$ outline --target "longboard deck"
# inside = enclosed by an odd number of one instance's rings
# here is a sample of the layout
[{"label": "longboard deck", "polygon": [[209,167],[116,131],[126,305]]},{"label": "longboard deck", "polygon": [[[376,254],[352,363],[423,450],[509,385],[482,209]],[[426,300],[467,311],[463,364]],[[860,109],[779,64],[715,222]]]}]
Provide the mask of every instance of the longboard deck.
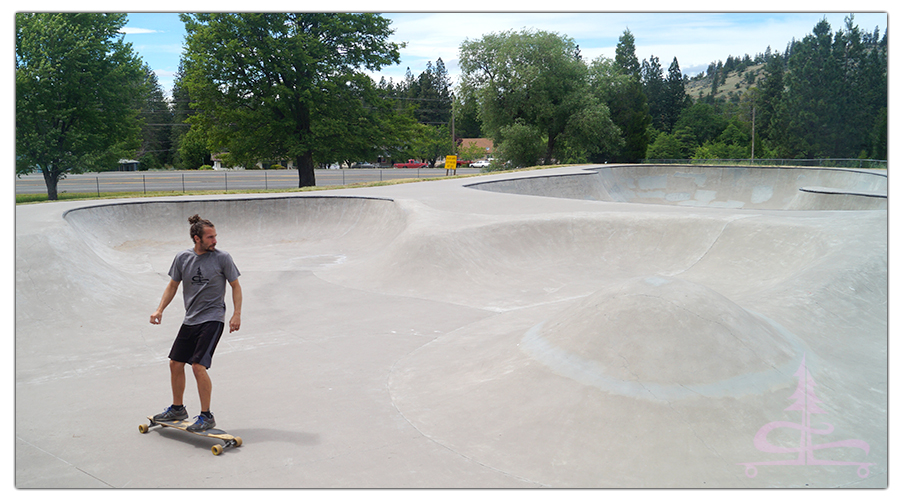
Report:
[{"label": "longboard deck", "polygon": [[178,429],[195,435],[220,439],[224,441],[224,445],[213,445],[212,451],[214,455],[218,455],[223,452],[225,448],[236,447],[241,446],[242,442],[241,438],[230,434],[220,429],[210,429],[203,431],[191,431],[187,429],[192,423],[186,420],[181,420],[169,422],[157,422],[151,417],[146,417],[150,420],[150,424],[142,424],[138,426],[141,433],[147,433],[151,427],[158,426]]}]

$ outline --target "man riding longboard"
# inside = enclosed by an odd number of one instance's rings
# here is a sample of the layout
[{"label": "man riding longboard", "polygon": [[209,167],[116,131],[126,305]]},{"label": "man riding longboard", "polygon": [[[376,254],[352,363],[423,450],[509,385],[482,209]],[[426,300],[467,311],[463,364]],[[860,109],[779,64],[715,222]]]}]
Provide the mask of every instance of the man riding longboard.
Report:
[{"label": "man riding longboard", "polygon": [[169,354],[170,375],[173,398],[172,405],[152,418],[157,422],[172,422],[190,418],[183,401],[186,380],[185,365],[190,363],[197,384],[201,406],[201,412],[187,431],[198,432],[215,428],[216,422],[210,410],[212,384],[208,373],[216,346],[224,330],[226,282],[231,285],[234,311],[229,322],[230,333],[239,330],[241,323],[242,291],[237,278],[241,275],[228,252],[216,249],[217,235],[214,224],[193,214],[188,220],[191,225],[189,232],[195,247],[179,252],[175,257],[168,274],[171,279],[164,291],[158,308],[150,317],[150,324],[160,324],[164,310],[174,298],[181,282],[185,285],[183,291],[185,310],[185,318]]}]

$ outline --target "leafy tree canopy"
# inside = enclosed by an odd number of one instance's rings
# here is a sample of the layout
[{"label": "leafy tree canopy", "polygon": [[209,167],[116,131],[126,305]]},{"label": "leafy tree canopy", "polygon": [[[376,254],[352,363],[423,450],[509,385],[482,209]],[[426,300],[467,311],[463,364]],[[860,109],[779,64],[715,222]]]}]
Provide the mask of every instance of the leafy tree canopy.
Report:
[{"label": "leafy tree canopy", "polygon": [[499,155],[516,166],[534,165],[540,160],[546,163],[568,159],[612,147],[618,143],[618,130],[612,122],[608,107],[590,92],[587,69],[573,40],[554,33],[527,30],[520,32],[511,31],[486,35],[478,40],[466,40],[460,47],[461,91],[463,101],[476,103],[484,132],[493,139]]},{"label": "leafy tree canopy", "polygon": [[315,185],[314,164],[368,158],[374,148],[398,139],[395,126],[397,118],[391,111],[391,104],[377,96],[374,84],[362,70],[376,71],[386,65],[398,63],[401,45],[390,41],[389,20],[376,14],[322,13],[218,13],[214,14],[182,14],[187,33],[184,60],[184,81],[196,112],[188,121],[203,130],[214,150],[226,150],[234,163],[249,163],[264,159],[294,159],[299,172],[299,187]]},{"label": "leafy tree canopy", "polygon": [[16,13],[16,174],[27,174],[38,168],[45,179],[49,199],[56,200],[58,181],[69,173],[80,173],[93,168],[111,167],[140,146],[140,109],[147,101],[149,85],[148,72],[119,31],[127,22],[124,14],[76,13]]}]

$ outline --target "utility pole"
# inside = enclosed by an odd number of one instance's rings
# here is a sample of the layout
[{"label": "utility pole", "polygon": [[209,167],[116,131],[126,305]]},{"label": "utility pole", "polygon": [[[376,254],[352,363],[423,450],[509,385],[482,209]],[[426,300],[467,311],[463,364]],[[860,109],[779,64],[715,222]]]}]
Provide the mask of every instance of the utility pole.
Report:
[{"label": "utility pole", "polygon": [[457,154],[457,147],[455,135],[455,99],[453,93],[451,93],[451,132],[452,152],[455,157]]},{"label": "utility pole", "polygon": [[752,106],[751,116],[752,114],[751,123],[752,123],[751,128],[751,165],[755,157],[755,106]]}]

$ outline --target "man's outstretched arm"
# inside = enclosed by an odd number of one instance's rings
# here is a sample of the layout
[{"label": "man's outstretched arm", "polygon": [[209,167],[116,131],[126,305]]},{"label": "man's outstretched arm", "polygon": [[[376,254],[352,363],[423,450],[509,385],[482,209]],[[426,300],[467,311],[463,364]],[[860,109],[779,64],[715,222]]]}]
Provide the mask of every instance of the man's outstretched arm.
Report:
[{"label": "man's outstretched arm", "polygon": [[156,311],[150,316],[150,324],[160,324],[161,322],[163,312],[173,299],[175,296],[179,286],[181,283],[170,279],[170,281],[164,291],[159,305]]},{"label": "man's outstretched arm", "polygon": [[236,279],[230,283],[232,290],[232,294],[234,306],[234,313],[229,323],[230,333],[240,329],[241,323],[242,294],[242,290],[239,281]]}]

